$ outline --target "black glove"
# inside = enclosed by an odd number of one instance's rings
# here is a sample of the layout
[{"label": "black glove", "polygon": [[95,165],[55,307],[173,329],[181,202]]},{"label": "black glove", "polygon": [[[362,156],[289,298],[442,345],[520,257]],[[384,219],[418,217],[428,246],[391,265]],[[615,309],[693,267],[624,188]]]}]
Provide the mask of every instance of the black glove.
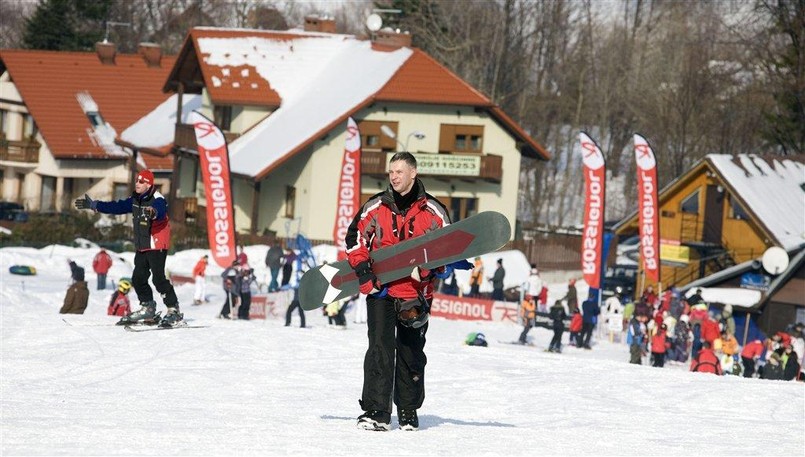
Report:
[{"label": "black glove", "polygon": [[92,200],[86,193],[83,198],[79,198],[75,200],[75,208],[80,209],[95,210],[96,208],[97,202]]},{"label": "black glove", "polygon": [[369,261],[365,261],[359,263],[354,269],[358,278],[360,292],[364,294],[368,295],[375,290],[381,290],[382,286],[379,282],[370,265]]}]

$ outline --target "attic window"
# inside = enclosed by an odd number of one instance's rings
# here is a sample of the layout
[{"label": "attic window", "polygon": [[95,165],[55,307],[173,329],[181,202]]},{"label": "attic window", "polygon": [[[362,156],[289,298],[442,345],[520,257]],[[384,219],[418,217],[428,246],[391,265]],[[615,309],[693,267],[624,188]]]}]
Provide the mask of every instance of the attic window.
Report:
[{"label": "attic window", "polygon": [[680,206],[680,211],[685,213],[698,214],[699,212],[699,191],[698,189],[683,200]]},{"label": "attic window", "polygon": [[94,128],[105,125],[105,123],[100,113],[98,112],[87,112],[86,114],[90,122],[93,127]]},{"label": "attic window", "polygon": [[747,213],[740,204],[734,196],[730,195],[729,198],[730,207],[729,212],[729,218],[733,219],[742,220],[748,220],[749,218]]}]

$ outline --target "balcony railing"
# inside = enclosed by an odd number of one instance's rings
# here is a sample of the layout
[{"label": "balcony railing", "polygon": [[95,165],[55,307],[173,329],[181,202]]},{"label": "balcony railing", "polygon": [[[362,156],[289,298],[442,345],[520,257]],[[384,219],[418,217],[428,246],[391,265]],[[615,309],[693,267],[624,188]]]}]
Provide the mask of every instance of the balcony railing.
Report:
[{"label": "balcony railing", "polygon": [[39,149],[41,145],[37,142],[33,141],[20,141],[0,139],[0,160],[28,163],[38,163],[38,157]]},{"label": "balcony railing", "polygon": [[[420,173],[424,176],[428,176],[467,180],[484,180],[499,183],[502,179],[502,156],[490,155],[480,155],[480,167],[478,175],[455,175],[457,174],[444,175],[425,173]],[[387,175],[386,167],[387,163],[387,153],[383,152],[363,151],[361,160],[362,174],[379,177]]]},{"label": "balcony railing", "polygon": [[[189,124],[176,124],[174,144],[179,147],[195,151],[197,149],[197,145],[193,126]],[[240,134],[231,132],[224,132],[224,136],[228,144],[230,143],[240,136]]]}]

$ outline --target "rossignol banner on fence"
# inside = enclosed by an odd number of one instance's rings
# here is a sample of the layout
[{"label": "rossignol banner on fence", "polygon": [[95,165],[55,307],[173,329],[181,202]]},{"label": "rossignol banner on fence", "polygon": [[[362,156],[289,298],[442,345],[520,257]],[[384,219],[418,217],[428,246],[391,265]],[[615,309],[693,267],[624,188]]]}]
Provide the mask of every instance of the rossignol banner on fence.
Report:
[{"label": "rossignol banner on fence", "polygon": [[640,245],[640,256],[642,260],[646,277],[656,283],[660,281],[660,246],[657,163],[652,149],[645,138],[638,134],[634,134],[635,157],[637,168],[638,205]]},{"label": "rossignol banner on fence", "polygon": [[590,288],[599,289],[601,284],[603,254],[602,250],[604,226],[606,167],[605,160],[600,148],[594,140],[582,131],[579,136],[583,161],[583,168],[585,187],[585,206],[582,239],[581,266],[584,279]]},{"label": "rossignol banner on fence", "polygon": [[218,265],[225,268],[231,265],[236,256],[235,246],[234,219],[230,178],[229,156],[225,137],[219,128],[210,120],[194,110],[190,116],[190,121],[194,128],[195,132],[206,198],[207,229],[209,245],[212,256]]},{"label": "rossignol banner on fence", "polygon": [[[440,293],[434,293],[430,311],[433,316],[445,318],[451,320],[462,320],[504,322],[520,324],[518,303],[448,295]],[[542,313],[538,312],[535,321],[535,325],[546,328],[552,328],[552,320],[549,313]]]},{"label": "rossignol banner on fence", "polygon": [[360,159],[361,153],[361,138],[357,125],[351,116],[348,121],[345,146],[341,168],[337,198],[337,207],[333,235],[334,244],[338,247],[338,260],[343,260],[346,256],[345,238],[347,230],[355,214],[360,209],[361,167]]}]

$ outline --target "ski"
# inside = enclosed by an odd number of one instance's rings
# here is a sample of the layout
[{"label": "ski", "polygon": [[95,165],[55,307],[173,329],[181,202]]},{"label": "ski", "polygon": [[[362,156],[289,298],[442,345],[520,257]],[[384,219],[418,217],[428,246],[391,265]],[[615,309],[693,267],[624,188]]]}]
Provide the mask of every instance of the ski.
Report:
[{"label": "ski", "polygon": [[125,330],[131,332],[138,332],[155,331],[162,330],[183,329],[208,328],[208,325],[179,325],[172,327],[148,326],[132,326],[130,325],[124,326]]}]

